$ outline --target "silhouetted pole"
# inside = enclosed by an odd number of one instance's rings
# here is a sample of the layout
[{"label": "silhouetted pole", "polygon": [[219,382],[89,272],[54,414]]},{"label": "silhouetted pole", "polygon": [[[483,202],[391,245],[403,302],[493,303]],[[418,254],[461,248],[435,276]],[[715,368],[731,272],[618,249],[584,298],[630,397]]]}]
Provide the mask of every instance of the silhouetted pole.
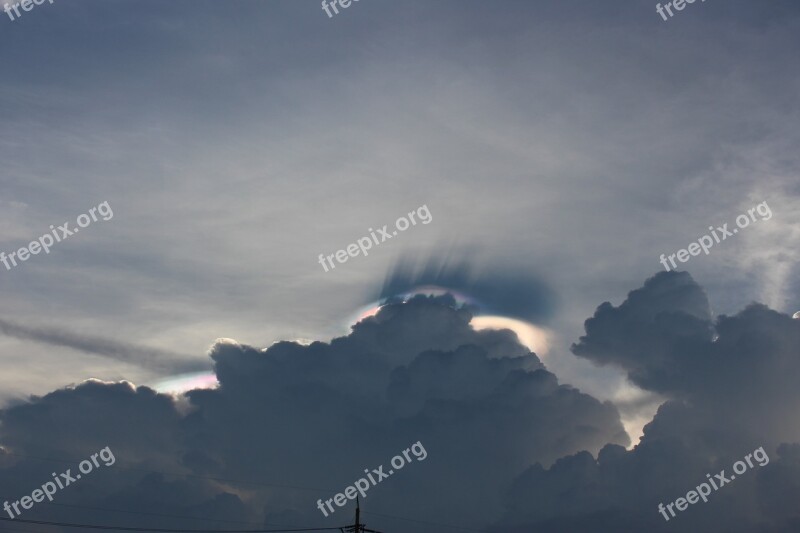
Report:
[{"label": "silhouetted pole", "polygon": [[356,512],[355,527],[355,531],[356,533],[360,533],[362,531],[362,527],[360,523],[360,502],[357,494],[357,505]]},{"label": "silhouetted pole", "polygon": [[352,526],[347,526],[341,530],[356,533],[381,533],[381,532],[365,528],[365,524],[360,523],[360,501],[357,495],[357,504],[355,520],[355,524]]}]

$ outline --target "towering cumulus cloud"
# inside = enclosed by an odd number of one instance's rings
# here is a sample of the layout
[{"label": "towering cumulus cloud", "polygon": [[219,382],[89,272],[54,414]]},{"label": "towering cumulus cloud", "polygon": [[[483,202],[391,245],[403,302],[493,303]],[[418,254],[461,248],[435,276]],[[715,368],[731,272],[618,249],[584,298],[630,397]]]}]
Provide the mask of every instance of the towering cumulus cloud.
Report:
[{"label": "towering cumulus cloud", "polygon": [[[220,339],[210,351],[220,385],[218,389],[191,391],[179,399],[125,383],[86,382],[0,411],[0,494],[7,498],[30,493],[31,480],[42,480],[106,445],[115,451],[116,464],[81,481],[80,490],[62,492],[58,502],[37,504],[31,519],[166,528],[338,527],[349,523],[351,507],[338,508],[326,518],[318,511],[317,500],[329,497],[412,442],[424,442],[427,459],[374,487],[363,503],[367,522],[377,530],[431,532],[428,522],[442,522],[500,533],[649,531],[789,533],[800,526],[793,503],[800,498],[800,429],[794,422],[800,403],[795,377],[800,371],[800,322],[755,303],[734,316],[713,317],[704,291],[686,273],[664,272],[647,281],[617,308],[605,302],[586,323],[586,334],[572,347],[575,354],[599,364],[620,367],[634,383],[667,399],[631,451],[616,409],[559,382],[510,332],[471,329],[471,310],[457,305],[451,296],[417,296],[404,303],[393,303],[354,326],[349,336],[305,346],[283,341],[263,350]],[[666,522],[658,510],[721,471],[760,447],[770,459]]]},{"label": "towering cumulus cloud", "polygon": [[[518,474],[532,464],[550,465],[563,456],[586,450],[596,454],[606,443],[629,444],[615,408],[560,383],[509,331],[475,331],[470,327],[471,311],[457,307],[452,297],[417,297],[402,304],[388,304],[376,315],[357,324],[348,336],[305,346],[284,341],[262,350],[227,340],[216,343],[211,351],[220,385],[218,389],[190,391],[185,403],[132,385],[91,382],[50,394],[0,412],[0,441],[9,454],[0,455],[0,494],[11,495],[28,492],[27,480],[44,478],[54,465],[41,459],[81,458],[89,450],[110,445],[118,459],[115,467],[84,481],[85,491],[65,494],[62,503],[92,508],[39,505],[37,517],[83,522],[190,527],[200,525],[180,516],[207,517],[210,525],[232,527],[226,521],[285,526],[344,526],[353,517],[342,510],[325,519],[316,508],[316,500],[331,494],[411,442],[422,441],[429,455],[426,461],[371,490],[364,510],[432,522],[442,521],[472,526],[501,519],[504,493]],[[373,515],[368,523],[395,530],[424,531],[427,526]],[[122,515],[105,509],[121,509],[152,513]]]},{"label": "towering cumulus cloud", "polygon": [[[800,430],[795,421],[800,402],[800,392],[794,379],[800,371],[800,325],[789,317],[754,303],[736,316],[712,319],[704,293],[687,273],[662,273],[649,280],[617,308],[605,302],[586,323],[586,334],[572,349],[578,355],[598,363],[620,366],[636,384],[669,397],[645,431],[641,443],[629,452],[616,445],[605,446],[596,459],[584,452],[561,459],[548,469],[536,465],[526,470],[516,481],[508,499],[508,513],[496,530],[508,532],[525,531],[617,532],[622,531],[756,532],[797,532],[800,522],[792,504],[800,495]],[[724,468],[730,476],[732,463],[762,445],[772,460],[765,467],[754,469],[701,505],[694,505],[668,522],[658,513],[658,504],[671,502]]]}]

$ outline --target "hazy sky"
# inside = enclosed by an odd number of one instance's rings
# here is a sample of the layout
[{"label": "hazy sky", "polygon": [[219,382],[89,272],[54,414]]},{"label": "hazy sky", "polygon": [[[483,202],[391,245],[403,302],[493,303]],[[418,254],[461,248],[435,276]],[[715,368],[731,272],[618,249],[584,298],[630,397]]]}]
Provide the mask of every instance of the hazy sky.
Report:
[{"label": "hazy sky", "polygon": [[[302,0],[54,0],[14,18],[0,12],[0,251],[8,254],[106,201],[114,217],[98,221],[8,271],[0,263],[0,356],[0,447],[22,454],[79,460],[110,444],[119,462],[148,470],[252,480],[248,465],[283,484],[332,489],[308,499],[181,479],[168,490],[112,465],[85,495],[63,495],[63,503],[142,509],[149,494],[180,492],[182,500],[164,501],[161,514],[194,515],[205,505],[218,519],[285,525],[329,524],[310,501],[342,490],[364,470],[428,436],[429,457],[408,472],[387,481],[380,507],[388,514],[498,531],[644,527],[671,527],[651,506],[618,518],[619,507],[635,507],[617,479],[598,481],[614,499],[596,499],[581,490],[577,465],[532,472],[610,446],[606,464],[653,473],[693,451],[716,460],[783,443],[787,467],[772,477],[798,488],[797,433],[780,426],[800,408],[782,369],[798,364],[797,321],[783,320],[800,308],[800,64],[800,7],[794,0],[693,2],[664,22],[651,1],[359,0],[330,19],[318,2]],[[444,264],[439,282],[461,280],[458,288],[499,314],[521,316],[548,332],[550,351],[532,357],[513,339],[474,333],[448,300],[420,301],[330,345],[260,351],[278,341],[343,337],[360,309],[378,299],[397,267]],[[776,390],[720,451],[708,442],[672,454],[655,444],[630,451],[661,401],[680,402],[698,428],[733,410],[731,397]],[[709,502],[671,531],[713,531],[719,514],[748,531],[792,531],[793,518],[777,499],[755,511],[758,496],[741,493],[715,508]],[[70,389],[88,378],[145,384],[215,365],[223,387],[178,400],[95,381]],[[661,254],[670,255],[766,201],[755,222],[679,267],[691,275],[658,276]],[[317,260],[426,205],[432,217],[326,273]],[[725,387],[711,366],[762,354],[773,356],[748,390]],[[0,464],[9,469],[0,496],[16,499],[48,480],[34,467],[9,455]],[[665,504],[701,482],[708,471],[686,459],[662,492]],[[82,523],[129,524],[130,516],[45,510],[39,505],[26,514]],[[685,430],[664,407],[666,422],[650,426],[652,443]],[[431,527],[373,517],[369,523],[386,531],[429,531]],[[373,441],[354,445],[343,428],[362,427],[347,416],[363,417]],[[98,420],[46,429],[58,412],[67,421],[98,408]],[[145,437],[111,443],[127,426],[135,434],[164,436],[161,452]],[[354,386],[360,380],[372,380],[363,394],[339,398],[336,387]],[[146,521],[150,527],[199,527],[197,522]],[[493,432],[515,445],[493,447],[491,439],[467,434]],[[339,406],[348,413],[317,420],[311,413]],[[725,490],[757,491],[741,480]],[[560,494],[574,504],[541,503]],[[273,457],[259,464],[257,443]]]}]

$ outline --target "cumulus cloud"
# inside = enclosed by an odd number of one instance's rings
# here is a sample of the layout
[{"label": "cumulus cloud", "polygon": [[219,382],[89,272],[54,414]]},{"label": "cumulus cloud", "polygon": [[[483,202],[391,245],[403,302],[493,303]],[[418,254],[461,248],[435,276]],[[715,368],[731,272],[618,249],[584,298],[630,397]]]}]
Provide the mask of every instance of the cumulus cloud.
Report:
[{"label": "cumulus cloud", "polygon": [[[64,502],[108,509],[157,509],[160,515],[195,516],[200,508],[210,520],[245,520],[274,525],[345,525],[352,517],[350,508],[325,519],[316,507],[317,498],[329,499],[362,476],[365,468],[376,468],[419,440],[429,455],[373,488],[364,502],[365,510],[435,522],[447,516],[448,522],[474,526],[502,517],[502,493],[519,473],[534,462],[549,465],[566,455],[586,450],[596,453],[607,443],[629,444],[615,408],[562,384],[508,331],[474,331],[470,326],[471,310],[458,307],[451,296],[420,297],[386,306],[376,315],[356,324],[348,336],[306,345],[283,341],[264,350],[230,341],[219,341],[210,352],[220,384],[216,390],[193,390],[182,401],[127,384],[106,384],[95,381],[55,392],[0,412],[0,442],[10,454],[3,457],[0,495],[24,494],[32,480],[48,478],[39,460],[24,456],[81,458],[100,447],[111,446],[119,464],[87,482],[86,492],[63,493]],[[86,510],[42,505],[41,514],[97,522],[95,515]],[[126,524],[163,524],[150,515],[125,516]],[[400,523],[402,530],[426,530],[424,524]],[[376,528],[387,518],[372,516],[369,523]],[[102,512],[107,522],[119,523],[119,517]]]},{"label": "cumulus cloud", "polygon": [[675,358],[683,359],[694,356],[682,350],[682,346],[693,342],[711,342],[713,335],[710,305],[704,292],[687,273],[672,273],[662,272],[648,280],[642,288],[631,292],[626,300],[616,309],[608,301],[599,306],[593,317],[585,322],[586,334],[571,348],[575,354],[602,365],[615,364],[627,371],[631,380],[641,387],[661,392],[663,388],[679,387],[682,376]]},{"label": "cumulus cloud", "polygon": [[[800,396],[793,378],[800,370],[800,325],[790,317],[755,303],[734,316],[711,319],[708,302],[701,288],[685,273],[660,273],[632,293],[618,308],[604,302],[586,323],[586,335],[572,348],[576,354],[601,364],[610,364],[622,367],[636,384],[669,397],[645,430],[642,440],[631,452],[615,445],[605,446],[596,458],[584,451],[561,459],[548,469],[534,464],[518,478],[508,496],[508,513],[496,530],[508,532],[525,530],[586,532],[639,531],[761,531],[779,532],[795,530],[799,521],[788,499],[798,495],[798,455],[800,431],[791,421],[800,406]],[[732,464],[762,445],[772,460],[767,466],[757,467],[710,497],[709,502],[696,504],[667,523],[657,511],[658,503],[668,504],[703,482],[707,473],[730,472]]]},{"label": "cumulus cloud", "polygon": [[[107,445],[114,451],[118,463],[81,482],[81,490],[63,491],[57,504],[40,504],[36,518],[155,527],[190,527],[199,519],[213,525],[340,526],[350,522],[352,508],[339,509],[327,519],[315,508],[317,499],[327,499],[419,440],[428,455],[371,489],[363,503],[371,528],[426,532],[437,528],[425,523],[400,521],[385,515],[512,533],[526,531],[617,532],[621,531],[790,532],[799,524],[791,502],[800,496],[800,430],[790,422],[800,403],[793,377],[799,370],[800,322],[755,303],[735,315],[712,318],[704,291],[686,273],[660,273],[616,307],[604,302],[586,323],[586,333],[572,348],[579,357],[622,368],[635,383],[666,398],[638,445],[629,451],[616,408],[563,384],[508,331],[475,331],[470,327],[471,309],[458,306],[451,296],[423,297],[384,306],[378,314],[355,325],[347,336],[307,345],[284,341],[263,349],[221,339],[210,351],[220,385],[216,390],[194,390],[179,399],[126,383],[85,382],[0,411],[0,495],[20,498],[38,478],[45,482],[60,460],[78,460]],[[771,459],[666,523],[658,511],[658,503],[670,503],[714,475],[762,445]]]}]

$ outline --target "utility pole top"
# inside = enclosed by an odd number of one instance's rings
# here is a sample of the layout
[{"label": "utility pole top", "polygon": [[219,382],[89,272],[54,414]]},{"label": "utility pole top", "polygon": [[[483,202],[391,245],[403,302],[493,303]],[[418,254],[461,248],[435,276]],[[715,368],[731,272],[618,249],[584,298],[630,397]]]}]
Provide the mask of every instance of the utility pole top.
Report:
[{"label": "utility pole top", "polygon": [[360,522],[360,501],[358,495],[357,496],[357,505],[356,510],[355,523],[353,531],[356,533],[360,533],[363,531],[363,527],[361,523]]},{"label": "utility pole top", "polygon": [[381,532],[365,528],[365,524],[361,524],[360,517],[360,501],[357,495],[357,503],[355,519],[355,524],[352,526],[348,526],[341,528],[343,532],[362,533],[381,533]]}]

